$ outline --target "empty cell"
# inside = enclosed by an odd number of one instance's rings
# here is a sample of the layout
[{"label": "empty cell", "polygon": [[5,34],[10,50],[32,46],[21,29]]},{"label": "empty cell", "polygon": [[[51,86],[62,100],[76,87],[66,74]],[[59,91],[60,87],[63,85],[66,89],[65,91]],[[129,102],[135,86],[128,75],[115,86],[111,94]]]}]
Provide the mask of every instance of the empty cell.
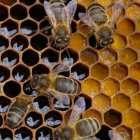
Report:
[{"label": "empty cell", "polygon": [[119,82],[111,78],[108,79],[104,81],[103,81],[102,85],[102,89],[105,94],[109,96],[111,96],[118,93],[120,89],[120,85]]},{"label": "empty cell", "polygon": [[97,44],[95,35],[93,34],[89,36],[88,41],[90,46],[94,48],[95,48]]},{"label": "empty cell", "polygon": [[126,64],[130,64],[136,61],[137,59],[137,53],[131,49],[127,48],[127,49],[122,50],[119,55],[119,59]]},{"label": "empty cell", "polygon": [[135,79],[140,80],[140,63],[136,63],[132,65],[131,64],[130,71],[130,75]]},{"label": "empty cell", "polygon": [[89,74],[89,70],[87,66],[82,64],[83,63],[78,63],[71,68],[71,73],[72,77],[73,77],[78,80],[82,80],[86,78],[86,76],[87,78]]},{"label": "empty cell", "polygon": [[44,51],[41,55],[42,62],[46,65],[50,67],[54,66],[55,65],[56,65],[59,60],[59,54],[55,51],[51,49],[48,49]]},{"label": "empty cell", "polygon": [[72,21],[71,26],[71,32],[74,33],[77,31],[78,27],[77,28],[77,23],[74,21]]},{"label": "empty cell", "polygon": [[15,3],[16,3],[17,0],[9,0],[11,1],[7,0],[1,0],[0,2],[4,4],[5,5],[11,6],[12,5]]},{"label": "empty cell", "polygon": [[0,52],[1,52],[7,49],[9,45],[9,43],[8,39],[2,36],[0,36]]},{"label": "empty cell", "polygon": [[119,63],[117,63],[113,65],[110,70],[111,74],[112,77],[117,79],[120,80],[124,79],[128,74],[128,70],[127,66],[123,65],[125,64]]},{"label": "empty cell", "polygon": [[0,21],[4,21],[7,17],[8,19],[8,8],[3,5],[0,5],[0,10],[1,8],[0,15]]},{"label": "empty cell", "polygon": [[3,123],[3,119],[1,115],[0,116],[0,128]]},{"label": "empty cell", "polygon": [[104,80],[107,76],[108,78],[109,72],[109,71],[108,67],[100,63],[96,63],[98,64],[93,65],[91,69],[91,76],[97,79],[98,80]]},{"label": "empty cell", "polygon": [[31,112],[26,116],[25,121],[26,125],[33,129],[38,128],[43,122],[42,117],[39,113],[35,112],[31,111],[33,112]]},{"label": "empty cell", "polygon": [[23,6],[23,5],[17,4],[19,5],[15,5],[10,9],[10,13],[12,17],[13,18],[18,20],[22,20],[26,18],[27,16],[27,12],[26,7]]},{"label": "empty cell", "polygon": [[97,52],[96,52],[90,48],[89,49],[85,49],[85,50],[81,52],[80,57],[82,61],[89,65],[96,63],[98,60],[98,56]]},{"label": "empty cell", "polygon": [[6,128],[0,128],[0,139],[3,140],[7,140],[5,139],[12,140],[13,136],[12,131]]},{"label": "empty cell", "polygon": [[52,140],[52,134],[53,136],[52,131],[50,128],[46,127],[43,127],[39,128],[36,132],[36,137],[35,135],[36,139],[37,140]]},{"label": "empty cell", "polygon": [[122,112],[130,108],[131,106],[130,98],[127,96],[123,94],[120,94],[116,95],[114,98],[113,96],[113,100],[112,104],[113,108],[114,108],[119,111],[123,111]]},{"label": "empty cell", "polygon": [[45,118],[46,125],[51,126],[49,127],[55,128],[61,125],[62,121],[62,116],[59,112],[55,111],[51,111],[46,114],[44,120]]},{"label": "empty cell", "polygon": [[[80,51],[86,48],[86,43],[87,45],[86,39],[83,35],[78,33],[75,33],[71,35],[71,39],[70,44],[71,48],[77,51]],[[77,42],[77,40],[78,40],[78,41]]]},{"label": "empty cell", "polygon": [[32,130],[30,130],[25,127],[20,127],[22,128],[16,129],[14,136],[14,139],[17,140],[22,140],[20,139],[27,140],[31,140],[33,136],[32,132],[30,131]]},{"label": "empty cell", "polygon": [[137,49],[135,50],[140,50],[140,44],[139,46],[140,42],[140,33],[136,33],[132,34],[129,38],[129,42],[132,48]]},{"label": "empty cell", "polygon": [[21,91],[21,88],[20,84],[14,81],[9,81],[7,82],[6,82],[3,88],[3,90],[6,96],[11,97],[9,98],[13,98],[19,95]]},{"label": "empty cell", "polygon": [[136,140],[140,139],[140,124],[139,126],[134,128],[133,131],[133,139]]},{"label": "empty cell", "polygon": [[8,67],[11,67],[17,64],[19,60],[19,56],[17,52],[16,54],[16,52],[12,50],[7,50],[9,51],[4,52],[1,57],[1,59],[2,63]]},{"label": "empty cell", "polygon": [[18,27],[17,23],[12,20],[9,20],[5,21],[3,24],[2,22],[1,28],[2,29],[0,29],[2,34],[8,37],[10,37],[17,33],[18,31]]},{"label": "empty cell", "polygon": [[74,63],[78,61],[78,53],[72,49],[68,48],[69,49],[65,49],[62,53],[61,55],[61,59],[65,65],[66,64],[68,66],[70,66],[74,64]]},{"label": "empty cell", "polygon": [[138,126],[140,123],[140,116],[139,112],[136,111],[132,109],[127,110],[125,113],[124,111],[123,118],[123,123],[127,126],[131,128],[134,127]]},{"label": "empty cell", "polygon": [[102,112],[104,112],[108,110],[111,106],[111,99],[107,96],[103,94],[100,94],[96,96],[93,98],[93,107]]},{"label": "empty cell", "polygon": [[9,69],[5,68],[7,67],[1,66],[0,67],[0,82],[3,82],[9,79],[10,75],[10,73]]},{"label": "empty cell", "polygon": [[129,78],[125,80],[124,80],[121,85],[121,91],[126,94],[128,95],[132,95],[137,93],[139,90],[139,86],[138,82],[130,78]]},{"label": "empty cell", "polygon": [[131,34],[135,29],[135,26],[132,20],[125,18],[122,19],[122,20],[117,23],[117,29],[120,34],[127,36]]},{"label": "empty cell", "polygon": [[134,95],[131,99],[132,108],[136,109],[136,110],[140,111],[140,101],[139,103],[140,99],[140,94],[135,94],[137,95]]},{"label": "empty cell", "polygon": [[117,60],[117,53],[115,52],[116,51],[110,48],[106,48],[102,50],[99,52],[99,57],[102,62],[107,65],[109,65],[115,63]]},{"label": "empty cell", "polygon": [[19,65],[17,66],[13,69],[12,74],[15,80],[19,82],[23,82],[28,79],[30,75],[30,71],[29,70],[26,66],[22,65]]},{"label": "empty cell", "polygon": [[118,34],[114,34],[113,36],[114,42],[112,45],[113,47],[117,49],[121,49],[125,48],[126,44],[126,38]]},{"label": "empty cell", "polygon": [[111,109],[104,114],[104,118],[105,124],[106,122],[109,126],[114,127],[115,127],[121,124],[122,120],[122,117],[121,113],[120,113],[113,109]]},{"label": "empty cell", "polygon": [[16,50],[17,51],[22,51],[28,47],[29,43],[27,38],[21,35],[16,35],[18,36],[13,37],[11,41],[11,44],[12,48]]},{"label": "empty cell", "polygon": [[130,129],[130,128],[123,125],[122,125],[118,127],[117,126],[116,131],[120,134],[121,134],[122,137],[126,140],[132,140],[132,129]]},{"label": "empty cell", "polygon": [[84,80],[82,84],[82,92],[85,94],[89,95],[91,97],[95,95],[100,92],[101,87],[99,82],[91,78]]},{"label": "empty cell", "polygon": [[0,97],[0,113],[4,113],[7,112],[7,111],[9,107],[11,102],[7,97],[1,96]]},{"label": "empty cell", "polygon": [[35,0],[19,0],[20,2],[28,6],[29,6],[35,3],[37,1]]},{"label": "empty cell", "polygon": [[46,15],[45,10],[43,6],[38,4],[39,5],[33,5],[35,6],[31,7],[29,13],[32,18],[38,21],[42,20],[42,18],[43,20]]},{"label": "empty cell", "polygon": [[38,53],[30,49],[29,49],[25,51],[22,56],[22,60],[26,65],[31,66],[36,65],[34,64],[38,63],[39,59]]},{"label": "empty cell", "polygon": [[31,39],[31,44],[34,49],[38,51],[40,51],[46,48],[48,44],[48,41],[46,37],[40,34],[38,34]]}]

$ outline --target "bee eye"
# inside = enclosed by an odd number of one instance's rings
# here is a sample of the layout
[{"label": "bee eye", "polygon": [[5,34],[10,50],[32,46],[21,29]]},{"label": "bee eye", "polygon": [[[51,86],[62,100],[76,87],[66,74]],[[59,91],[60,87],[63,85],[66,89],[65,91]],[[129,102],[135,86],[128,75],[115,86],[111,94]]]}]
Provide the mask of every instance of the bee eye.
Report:
[{"label": "bee eye", "polygon": [[69,38],[65,37],[67,38],[64,38],[64,41],[67,42],[69,41]]},{"label": "bee eye", "polygon": [[58,44],[62,42],[62,38],[57,38],[56,43]]},{"label": "bee eye", "polygon": [[108,45],[108,41],[106,40],[105,40],[101,42],[101,46],[104,47]]},{"label": "bee eye", "polygon": [[113,44],[114,40],[113,38],[110,38],[109,41],[110,44]]}]

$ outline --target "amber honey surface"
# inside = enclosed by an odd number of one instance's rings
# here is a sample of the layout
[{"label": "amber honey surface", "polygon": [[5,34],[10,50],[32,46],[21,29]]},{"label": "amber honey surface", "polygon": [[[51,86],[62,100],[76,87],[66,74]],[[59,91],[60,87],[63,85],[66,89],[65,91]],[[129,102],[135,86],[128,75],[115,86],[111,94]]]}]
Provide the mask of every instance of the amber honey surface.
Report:
[{"label": "amber honey surface", "polygon": [[[115,42],[111,47],[99,50],[95,49],[96,43],[95,38],[90,29],[85,26],[80,27],[81,23],[78,17],[78,13],[82,11],[85,12],[87,7],[95,0],[78,0],[78,6],[72,25],[72,33],[70,45],[61,51],[57,50],[50,45],[50,41],[51,31],[43,32],[39,31],[44,27],[50,23],[44,18],[46,16],[43,5],[43,0],[0,0],[0,26],[3,30],[0,34],[0,135],[2,140],[8,137],[13,140],[15,140],[15,136],[21,134],[23,138],[29,137],[29,139],[38,140],[42,135],[47,137],[49,135],[51,140],[53,132],[58,128],[64,125],[67,121],[74,103],[74,98],[71,98],[71,104],[70,108],[61,109],[55,106],[56,99],[52,99],[52,104],[49,104],[49,102],[45,95],[36,95],[36,93],[26,88],[32,75],[37,74],[49,73],[56,65],[63,62],[65,58],[71,57],[73,64],[69,67],[69,72],[63,73],[63,75],[75,78],[81,83],[82,90],[79,96],[84,96],[87,104],[86,110],[82,115],[84,118],[89,117],[95,117],[103,124],[102,131],[107,132],[102,135],[98,134],[99,138],[106,137],[108,129],[113,129],[120,133],[124,138],[126,140],[140,140],[140,95],[139,91],[140,87],[139,83],[140,79],[140,4],[139,0],[131,0],[131,4],[127,6],[127,0],[124,0],[124,9],[119,18],[116,24],[115,34],[113,35]],[[15,129],[11,129],[5,125],[5,119],[6,109],[15,97],[19,96],[21,94],[32,95],[32,103],[38,103],[40,109],[36,109],[33,107],[28,113],[21,125]],[[58,120],[58,124],[54,126],[50,126],[45,121],[51,118]],[[99,3],[105,7],[111,4],[112,0],[98,0]],[[35,126],[28,123],[29,118],[32,118],[33,123],[37,122]],[[113,14],[111,9],[107,9],[110,17]],[[41,108],[46,107],[44,110]],[[9,32],[5,31],[8,29]]]}]

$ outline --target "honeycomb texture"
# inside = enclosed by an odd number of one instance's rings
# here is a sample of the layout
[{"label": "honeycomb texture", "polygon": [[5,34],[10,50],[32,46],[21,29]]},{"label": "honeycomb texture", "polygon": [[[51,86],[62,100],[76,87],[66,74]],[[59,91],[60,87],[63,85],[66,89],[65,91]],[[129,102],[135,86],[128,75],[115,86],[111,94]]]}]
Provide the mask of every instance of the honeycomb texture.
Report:
[{"label": "honeycomb texture", "polygon": [[[74,103],[75,99],[71,97],[71,104],[70,108],[61,108],[56,105],[57,100],[52,97],[52,104],[49,104],[49,102],[45,95],[36,95],[36,92],[30,89],[26,89],[32,75],[37,74],[49,73],[58,64],[64,62],[65,59],[71,57],[73,63],[69,68],[69,72],[61,73],[63,75],[74,78],[80,82],[82,86],[82,90],[79,96],[84,96],[87,104],[86,110],[83,114],[83,118],[91,116],[95,117],[104,124],[100,133],[96,135],[100,138],[106,138],[105,134],[109,129],[113,129],[120,133],[126,140],[140,140],[140,91],[139,93],[140,85],[139,86],[140,78],[140,4],[139,0],[131,0],[131,5],[127,6],[127,0],[124,0],[124,9],[116,24],[116,30],[114,37],[115,42],[111,47],[98,50],[94,48],[96,44],[94,35],[89,35],[90,29],[85,26],[79,26],[81,23],[78,17],[79,12],[85,12],[87,7],[94,1],[92,0],[78,0],[78,6],[72,25],[72,33],[70,45],[61,51],[57,50],[50,45],[50,39],[51,31],[41,32],[41,29],[51,24],[44,18],[46,16],[43,5],[43,0],[0,0],[0,25],[4,32],[1,32],[0,37],[0,104],[0,134],[3,139],[9,137],[14,140],[17,135],[22,134],[23,138],[29,137],[33,140],[38,140],[42,135],[52,137],[54,130],[64,125],[68,119]],[[17,128],[12,130],[5,125],[5,115],[8,107],[14,98],[21,94],[24,94],[32,96],[33,109],[29,112],[21,125]],[[105,7],[109,6],[113,0],[98,0],[99,3]],[[49,121],[52,117],[55,121],[55,125],[51,125]],[[112,13],[111,9],[107,9],[110,17]],[[34,123],[28,123],[30,119]],[[7,28],[9,32],[7,32],[5,28]],[[39,107],[35,104],[39,103]]]}]

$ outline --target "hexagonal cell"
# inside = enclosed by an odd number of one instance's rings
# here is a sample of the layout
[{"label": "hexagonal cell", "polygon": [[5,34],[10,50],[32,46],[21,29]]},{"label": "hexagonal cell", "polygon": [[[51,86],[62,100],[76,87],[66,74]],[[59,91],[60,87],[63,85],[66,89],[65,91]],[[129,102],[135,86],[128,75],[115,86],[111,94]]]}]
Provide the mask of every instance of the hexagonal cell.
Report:
[{"label": "hexagonal cell", "polygon": [[85,14],[86,10],[85,7],[79,4],[78,3],[77,7],[74,18],[75,20],[79,20],[79,16],[78,15],[80,12],[84,12]]},{"label": "hexagonal cell", "polygon": [[100,59],[104,64],[108,65],[113,64],[116,60],[117,62],[117,53],[115,52],[116,51],[110,48],[106,48],[102,50],[99,52]]},{"label": "hexagonal cell", "polygon": [[7,50],[9,51],[4,52],[1,57],[1,59],[2,63],[6,65],[7,67],[11,67],[18,63],[19,59],[19,56],[17,52],[16,54],[16,52],[12,50]]},{"label": "hexagonal cell", "polygon": [[33,112],[31,112],[25,117],[25,121],[26,125],[33,129],[38,128],[43,122],[42,117],[39,113],[35,112],[31,111]]},{"label": "hexagonal cell", "polygon": [[108,0],[106,3],[104,0],[98,0],[98,2],[102,5],[106,7],[112,4],[112,0]]},{"label": "hexagonal cell", "polygon": [[28,6],[29,6],[35,3],[37,1],[35,0],[19,0],[20,2]]},{"label": "hexagonal cell", "polygon": [[137,59],[137,53],[131,49],[127,48],[123,50],[122,50],[119,55],[119,59],[123,62],[127,64],[130,64],[136,61]]},{"label": "hexagonal cell", "polygon": [[12,5],[15,3],[16,3],[17,0],[9,0],[11,1],[7,0],[1,0],[0,2],[4,4],[5,5],[11,6]]},{"label": "hexagonal cell", "polygon": [[127,66],[123,65],[125,64],[119,63],[117,63],[113,65],[110,70],[111,70],[111,76],[119,80],[121,80],[125,78],[128,74],[128,70]]},{"label": "hexagonal cell", "polygon": [[40,51],[46,48],[48,44],[48,40],[47,39],[44,35],[38,34],[34,36],[31,40],[31,44],[32,46],[35,50]]},{"label": "hexagonal cell", "polygon": [[35,34],[36,30],[37,32],[37,28],[38,28],[36,23],[31,20],[28,19],[28,20],[23,21],[20,26],[20,31],[25,35],[31,36],[31,35]]},{"label": "hexagonal cell", "polygon": [[7,96],[11,98],[13,98],[19,95],[21,91],[21,87],[20,84],[14,81],[9,81],[7,82],[6,82],[3,88],[3,90],[6,95]]},{"label": "hexagonal cell", "polygon": [[122,137],[126,140],[132,140],[132,130],[130,128],[123,125],[122,125],[118,127],[117,126],[116,131],[120,134],[121,134]]},{"label": "hexagonal cell", "polygon": [[12,131],[10,129],[4,128],[0,128],[0,133],[1,139],[5,140],[6,139],[11,139],[12,140],[13,136]]},{"label": "hexagonal cell", "polygon": [[45,139],[47,139],[52,140],[53,134],[52,135],[52,130],[50,128],[46,127],[43,127],[39,128],[36,132],[36,137],[35,135],[36,139],[36,140]]},{"label": "hexagonal cell", "polygon": [[6,37],[0,36],[0,52],[7,49],[9,45],[9,43],[8,39],[4,38]]},{"label": "hexagonal cell", "polygon": [[140,102],[139,104],[140,98],[140,94],[136,94],[138,95],[134,95],[131,99],[131,102],[132,106],[131,104],[132,108],[133,108],[139,111],[140,111]]},{"label": "hexagonal cell", "polygon": [[9,69],[5,68],[7,67],[1,66],[0,67],[0,82],[3,82],[9,79],[10,75],[10,73]]},{"label": "hexagonal cell", "polygon": [[136,63],[132,65],[131,64],[130,71],[130,75],[134,78],[138,80],[140,80],[140,63]]},{"label": "hexagonal cell", "polygon": [[90,34],[91,30],[88,26],[82,23],[80,24],[82,24],[79,28],[78,30],[83,34],[87,36]]},{"label": "hexagonal cell", "polygon": [[30,74],[30,72],[28,68],[23,65],[21,65],[21,64],[17,66],[13,69],[12,74],[15,80],[19,82],[23,82],[29,78]]},{"label": "hexagonal cell", "polygon": [[[96,38],[94,34],[91,34],[88,39],[89,45],[94,48],[95,48],[97,44],[96,45],[97,41],[96,43]],[[100,49],[100,48],[99,47],[99,49]]]},{"label": "hexagonal cell", "polygon": [[62,116],[59,112],[55,111],[51,111],[46,114],[44,120],[45,118],[46,125],[51,126],[49,127],[55,128],[61,125],[63,118],[62,120]]},{"label": "hexagonal cell", "polygon": [[139,140],[140,138],[140,132],[139,134],[140,130],[140,126],[139,126],[133,129],[133,140]]},{"label": "hexagonal cell", "polygon": [[51,66],[52,66],[56,65],[59,60],[59,56],[58,52],[55,51],[51,49],[49,49],[45,50],[41,55],[41,58],[43,63],[50,67]]},{"label": "hexagonal cell", "polygon": [[123,117],[123,123],[127,126],[133,128],[131,127],[135,127],[140,124],[140,116],[139,112],[136,111],[132,109],[127,110],[129,111],[124,112]]},{"label": "hexagonal cell", "polygon": [[121,124],[122,120],[122,117],[121,113],[120,113],[113,109],[111,109],[104,114],[104,118],[105,124],[106,122],[109,126],[114,127],[115,127]]},{"label": "hexagonal cell", "polygon": [[98,56],[97,52],[96,52],[90,48],[86,49],[80,53],[80,57],[82,61],[89,65],[96,63],[98,60]]},{"label": "hexagonal cell", "polygon": [[101,123],[102,121],[102,117],[101,113],[91,108],[92,109],[90,109],[85,112],[84,111],[83,118],[87,118],[92,116],[93,117],[94,117],[100,121]]},{"label": "hexagonal cell", "polygon": [[44,32],[42,33],[49,36],[50,34],[51,36],[51,28],[48,28],[46,31],[46,27],[50,27],[51,26],[49,22],[50,21],[46,19],[41,22],[39,27],[41,32]]},{"label": "hexagonal cell", "polygon": [[100,94],[96,96],[93,98],[93,107],[102,112],[104,112],[110,108],[111,106],[111,99],[107,96],[103,94]]},{"label": "hexagonal cell", "polygon": [[[86,46],[87,43],[86,39],[82,34],[78,33],[73,33],[75,34],[72,34],[70,42],[71,49],[72,48],[77,51],[79,51],[83,50]],[[78,40],[78,41],[77,42],[77,40]]]},{"label": "hexagonal cell", "polygon": [[71,29],[72,33],[75,33],[77,30],[78,29],[77,24],[75,21],[72,21],[71,25]]},{"label": "hexagonal cell", "polygon": [[22,20],[26,18],[27,16],[27,12],[26,7],[22,6],[24,5],[16,4],[18,5],[14,5],[10,10],[11,17],[18,20]]},{"label": "hexagonal cell", "polygon": [[3,119],[1,115],[0,116],[0,128],[3,123]]},{"label": "hexagonal cell", "polygon": [[138,20],[136,25],[136,29],[139,33],[140,29],[140,20]]},{"label": "hexagonal cell", "polygon": [[104,80],[107,76],[108,78],[109,72],[109,71],[108,67],[102,64],[102,63],[98,63],[94,65],[93,65],[91,69],[91,76],[97,79],[98,80]]},{"label": "hexagonal cell", "polygon": [[91,78],[84,80],[82,84],[82,91],[83,93],[88,95],[92,97],[93,96],[100,92],[101,87],[99,82]]},{"label": "hexagonal cell", "polygon": [[11,102],[7,97],[1,96],[0,97],[0,106],[1,110],[0,108],[0,113],[5,113],[8,109],[11,103]]},{"label": "hexagonal cell", "polygon": [[66,49],[62,52],[61,57],[61,61],[62,59],[63,63],[69,66],[74,64],[74,63],[78,61],[78,56],[77,52],[72,49],[68,48],[69,49]]},{"label": "hexagonal cell", "polygon": [[125,80],[124,80],[121,85],[121,88],[122,92],[128,95],[132,95],[137,93],[139,90],[139,83],[136,81],[130,78],[129,78]]},{"label": "hexagonal cell", "polygon": [[1,29],[1,33],[5,35],[6,36],[11,37],[12,36],[18,32],[18,27],[17,23],[12,20],[9,20],[5,21],[3,24],[2,22]]},{"label": "hexagonal cell", "polygon": [[116,95],[113,99],[112,106],[114,106],[112,107],[119,111],[124,111],[130,108],[131,104],[130,98],[127,96],[123,94],[120,94]]},{"label": "hexagonal cell", "polygon": [[104,81],[103,81],[102,85],[102,89],[105,94],[109,96],[111,96],[118,93],[120,89],[120,85],[119,82],[111,78],[108,79]]},{"label": "hexagonal cell", "polygon": [[123,49],[126,45],[126,38],[118,34],[114,34],[113,36],[114,42],[112,45],[114,48],[119,49]]},{"label": "hexagonal cell", "polygon": [[21,35],[16,35],[18,36],[13,37],[11,41],[11,44],[12,48],[18,51],[22,51],[28,47],[29,43],[28,44],[28,39],[25,37]]},{"label": "hexagonal cell", "polygon": [[8,8],[3,5],[0,5],[0,10],[1,8],[0,15],[0,21],[4,21],[7,17],[8,19]]},{"label": "hexagonal cell", "polygon": [[45,113],[49,111],[50,110],[50,106],[48,98],[45,96],[38,96],[38,97],[34,99],[33,104],[34,108],[39,112],[41,113]]},{"label": "hexagonal cell", "polygon": [[31,66],[36,65],[34,64],[38,63],[39,59],[38,53],[30,49],[29,49],[25,51],[22,56],[22,60],[26,65]]},{"label": "hexagonal cell", "polygon": [[46,68],[46,66],[42,64],[39,64],[33,68],[32,71],[32,75],[39,74],[48,74],[50,72],[48,68],[47,66]]},{"label": "hexagonal cell", "polygon": [[117,28],[118,32],[122,34],[123,35],[127,36],[131,34],[135,29],[135,26],[132,20],[125,18],[123,19],[117,23]]},{"label": "hexagonal cell", "polygon": [[[38,21],[42,20],[42,18],[43,20],[46,15],[44,8],[42,5],[36,4],[38,5],[33,5],[35,6],[31,7],[29,13],[32,18]],[[38,13],[38,11],[39,11],[39,12]]]},{"label": "hexagonal cell", "polygon": [[71,68],[71,73],[72,77],[73,77],[78,80],[82,80],[86,78],[86,76],[87,78],[89,74],[89,70],[87,66],[81,63],[78,63]]},{"label": "hexagonal cell", "polygon": [[22,127],[18,129],[15,131],[14,139],[18,139],[16,140],[23,139],[32,139],[33,138],[33,134],[32,134],[31,130],[30,130],[25,127]]}]

